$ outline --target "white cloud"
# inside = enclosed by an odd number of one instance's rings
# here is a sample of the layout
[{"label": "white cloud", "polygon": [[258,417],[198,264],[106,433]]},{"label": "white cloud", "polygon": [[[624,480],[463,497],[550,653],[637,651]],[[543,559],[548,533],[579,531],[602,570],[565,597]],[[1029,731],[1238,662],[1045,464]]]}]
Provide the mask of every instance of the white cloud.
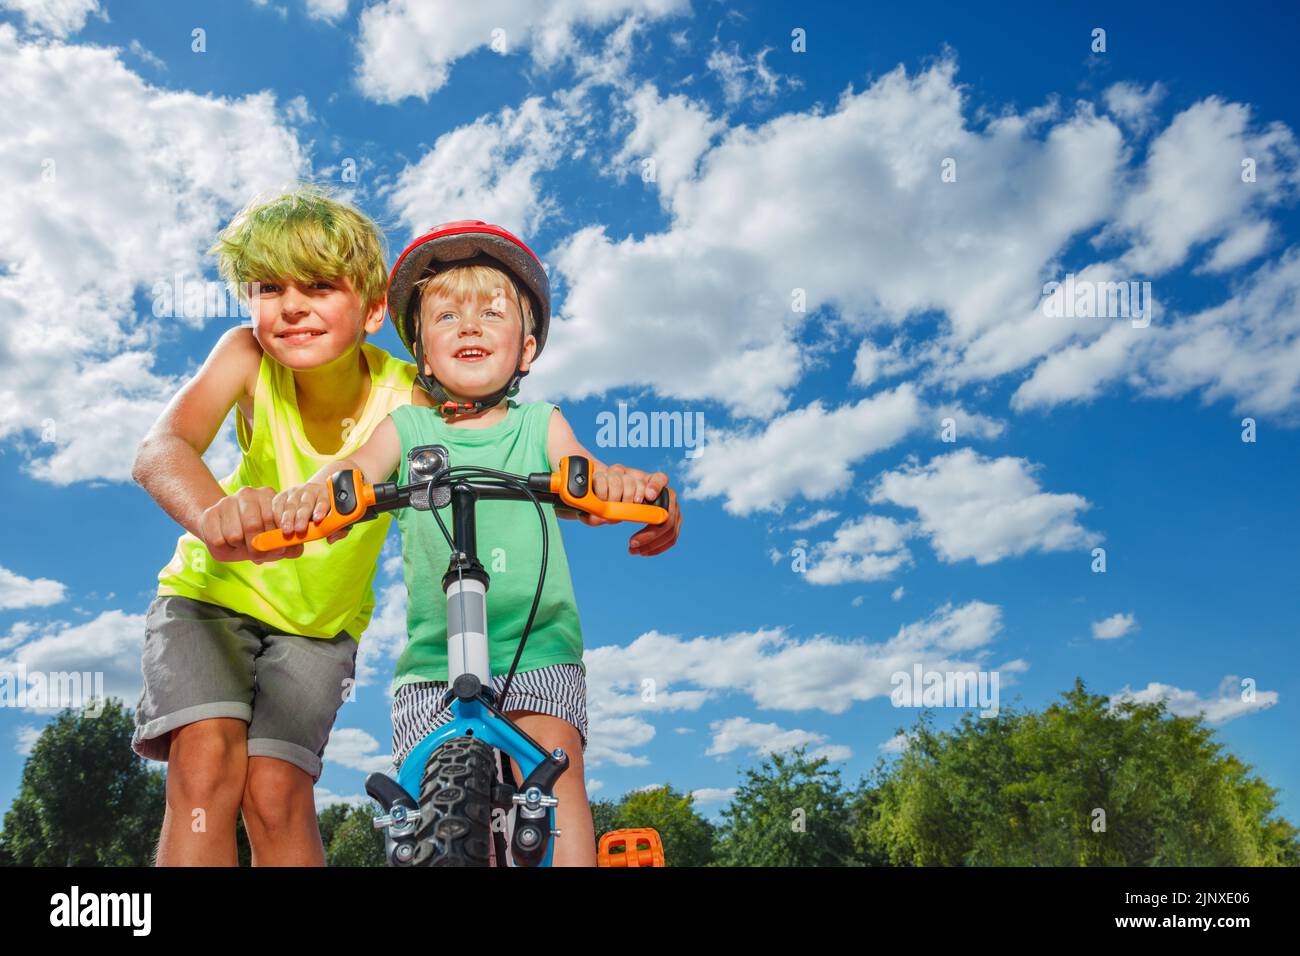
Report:
[{"label": "white cloud", "polygon": [[381,751],[379,742],[369,733],[358,728],[336,728],[331,731],[323,760],[366,773],[375,772],[386,772],[391,769],[392,755]]},{"label": "white cloud", "polygon": [[374,801],[367,795],[363,794],[343,795],[337,794],[323,787],[315,787],[314,792],[315,806],[318,813],[331,806],[337,804],[343,804],[354,807],[375,807]]},{"label": "white cloud", "polygon": [[504,0],[491,4],[455,4],[434,6],[415,0],[389,0],[366,7],[360,14],[357,47],[360,58],[358,82],[363,94],[377,101],[390,104],[412,96],[427,100],[447,83],[452,65],[461,58],[484,48],[509,55],[524,51],[543,69],[581,53],[579,31],[603,28],[627,18],[657,19],[690,10],[686,0],[561,0],[555,3],[536,4],[518,0]]},{"label": "white cloud", "polygon": [[819,509],[806,517],[793,522],[785,526],[786,530],[800,531],[809,529],[839,516],[839,512],[829,509]]},{"label": "white cloud", "polygon": [[441,222],[471,217],[497,223],[526,237],[535,231],[542,217],[556,213],[556,200],[539,195],[538,176],[558,161],[566,134],[564,112],[545,105],[540,97],[528,98],[518,109],[504,108],[495,116],[486,116],[439,136],[432,149],[417,162],[402,169],[389,195],[389,202],[412,237]]},{"label": "white cloud", "polygon": [[901,600],[905,593],[904,587],[900,585],[891,592],[891,598],[893,601],[897,601]]},{"label": "white cloud", "polygon": [[772,52],[772,48],[764,48],[755,55],[752,60],[747,60],[739,51],[738,44],[733,43],[729,49],[716,46],[707,59],[707,68],[719,77],[727,105],[734,105],[744,100],[763,100],[775,97],[782,87],[799,88],[804,84],[796,77],[783,77],[774,72],[765,62],[767,55]]},{"label": "white cloud", "polygon": [[[981,601],[955,607],[946,603],[926,619],[901,627],[894,637],[884,641],[844,640],[820,635],[798,641],[779,628],[687,639],[650,630],[628,645],[588,648],[584,656],[588,674],[590,736],[587,763],[613,762],[621,766],[645,765],[647,758],[632,752],[654,738],[656,714],[696,711],[707,702],[724,700],[727,695],[745,695],[760,709],[844,714],[855,702],[890,697],[891,675],[919,663],[931,670],[967,670],[978,666],[1001,629],[1000,608]],[[1022,661],[1003,665],[1004,676],[1025,669]],[[646,687],[653,687],[654,695],[647,698]]]},{"label": "white cloud", "polygon": [[137,39],[132,39],[128,45],[128,50],[135,56],[155,69],[162,71],[167,69],[165,62],[145,47]]},{"label": "white cloud", "polygon": [[1230,674],[1221,682],[1216,695],[1212,697],[1201,697],[1196,692],[1153,681],[1140,690],[1133,691],[1126,685],[1119,693],[1110,696],[1112,709],[1122,700],[1129,699],[1139,703],[1151,703],[1161,700],[1165,701],[1168,711],[1174,715],[1186,717],[1201,715],[1210,723],[1219,724],[1274,706],[1281,697],[1276,691],[1255,691],[1253,700],[1246,699],[1239,677]]},{"label": "white cloud", "polygon": [[584,756],[584,764],[595,767],[605,763],[612,763],[620,767],[644,766],[649,764],[649,759],[643,755],[631,754],[630,749],[647,745],[655,734],[655,728],[648,722],[636,717],[606,715],[592,708],[589,696],[589,727],[588,746]]},{"label": "white cloud", "polygon": [[0,179],[0,261],[7,263],[0,287],[0,440],[42,439],[24,445],[32,475],[60,485],[90,479],[126,480],[137,443],[180,381],[154,368],[153,345],[177,323],[201,324],[201,319],[158,318],[138,313],[133,294],[180,275],[201,279],[206,250],[225,219],[255,193],[295,181],[305,165],[294,136],[278,124],[274,99],[265,92],[233,101],[151,87],[121,63],[118,50],[58,43],[21,44],[12,25],[0,24],[0,99],[7,103],[5,128],[0,133],[0,168],[28,171]]},{"label": "white cloud", "polygon": [[360,638],[356,663],[356,687],[362,687],[381,681],[387,693],[393,672],[393,663],[404,648],[407,638],[407,591],[405,583],[400,581],[377,589],[376,606],[369,625]]},{"label": "white cloud", "polygon": [[897,754],[905,751],[913,735],[906,733],[900,733],[877,746],[878,750],[883,753],[892,754]]},{"label": "white cloud", "polygon": [[[795,338],[810,317],[832,314],[847,327],[900,326],[910,317],[940,311],[948,320],[940,334],[909,350],[903,331],[882,355],[876,344],[860,350],[854,372],[860,384],[924,363],[928,382],[958,382],[998,375],[1019,368],[1071,338],[1073,327],[1035,316],[1042,280],[1055,255],[1082,231],[1103,222],[1114,206],[1123,154],[1122,134],[1115,124],[1084,106],[1050,126],[1052,110],[1003,115],[975,130],[968,128],[954,60],[948,57],[914,77],[899,67],[860,92],[845,90],[834,108],[782,115],[756,127],[730,127],[700,156],[695,176],[670,175],[671,193],[663,194],[671,221],[661,232],[623,237],[598,224],[578,229],[552,252],[549,265],[567,291],[547,352],[528,382],[549,398],[583,398],[615,388],[645,386],[668,398],[720,402],[734,415],[770,418],[788,406],[788,393],[819,355],[815,335],[807,349]],[[937,165],[943,156],[961,156],[960,185],[940,182]],[[793,312],[795,289],[806,293],[806,312]]]},{"label": "white cloud", "polygon": [[306,12],[310,18],[323,20],[331,22],[335,22],[346,16],[350,0],[306,0]]},{"label": "white cloud", "polygon": [[1277,261],[1266,264],[1248,279],[1241,291],[1222,304],[1197,313],[1160,335],[1160,357],[1147,368],[1150,395],[1176,396],[1200,387],[1205,402],[1231,397],[1235,411],[1256,415],[1274,414],[1294,422],[1300,414],[1300,247],[1291,247]]},{"label": "white cloud", "polygon": [[100,9],[99,0],[0,0],[0,8],[20,13],[28,30],[43,32],[58,37],[65,37],[82,29],[88,16],[93,14],[107,20],[107,15]]},{"label": "white cloud", "polygon": [[728,802],[734,797],[737,791],[737,787],[727,788],[700,788],[691,792],[693,804],[697,806],[713,803]]},{"label": "white cloud", "polygon": [[0,565],[0,610],[48,606],[62,602],[65,597],[65,585],[55,580],[42,578],[28,579]]},{"label": "white cloud", "polygon": [[[26,707],[32,712],[52,712],[67,706],[79,707],[101,691],[107,697],[119,697],[129,706],[134,706],[141,691],[140,659],[145,631],[145,617],[111,609],[82,624],[58,622],[45,626],[19,624],[0,645],[7,648],[7,655],[0,659],[0,670],[16,674],[24,667],[30,683],[33,674],[90,675],[89,682],[84,677],[68,685],[74,693],[75,699],[54,701],[55,707]],[[62,684],[47,675],[50,687]]]},{"label": "white cloud", "polygon": [[14,749],[15,753],[24,758],[30,756],[44,728],[31,725],[21,725],[15,729],[15,737],[16,741]]},{"label": "white cloud", "polygon": [[[713,739],[705,755],[720,756],[743,750],[760,756],[791,751],[801,746],[808,746],[807,759],[814,760],[824,757],[831,761],[846,761],[852,754],[851,748],[843,745],[825,744],[826,735],[798,729],[784,729],[775,724],[754,722],[743,716],[710,722]],[[812,747],[815,743],[823,746]]]},{"label": "white cloud", "polygon": [[1048,407],[1064,402],[1089,400],[1097,396],[1105,384],[1120,376],[1153,341],[1155,334],[1151,329],[1134,329],[1129,321],[1111,325],[1100,335],[1087,344],[1074,344],[1056,351],[1037,365],[1031,376],[1018,387],[1011,400],[1012,407],[1017,411]]},{"label": "white cloud", "polygon": [[1104,98],[1107,109],[1124,123],[1139,133],[1143,132],[1151,126],[1155,118],[1155,109],[1166,93],[1164,86],[1156,81],[1144,90],[1140,85],[1126,81],[1114,84],[1105,91]]},{"label": "white cloud", "polygon": [[851,465],[894,444],[922,424],[922,407],[912,385],[905,383],[891,390],[828,410],[819,400],[774,418],[765,428],[726,432],[711,429],[704,453],[687,464],[687,478],[691,483],[690,494],[700,497],[725,496],[724,509],[739,516],[758,510],[780,510],[788,497],[798,494],[809,500],[825,499],[852,486]]},{"label": "white cloud", "polygon": [[901,339],[895,338],[889,345],[881,346],[868,339],[862,340],[855,354],[852,383],[865,388],[874,384],[883,377],[893,377],[915,366],[915,359],[902,355]]},{"label": "white cloud", "polygon": [[966,448],[932,459],[925,467],[914,462],[880,477],[870,499],[874,504],[884,502],[917,510],[922,533],[928,536],[941,559],[951,564],[971,557],[980,565],[1033,551],[1055,551],[1089,547],[1101,539],[1077,523],[1077,514],[1091,506],[1080,495],[1044,493],[1032,473],[1037,468],[1024,459],[1011,457],[988,459]]},{"label": "white cloud", "polygon": [[1013,395],[1012,406],[1018,410],[1092,399],[1111,382],[1127,381],[1148,398],[1176,397],[1201,389],[1203,402],[1229,399],[1235,412],[1255,416],[1274,415],[1284,423],[1300,421],[1300,247],[1292,247],[1239,282],[1233,294],[1222,303],[1139,330],[1126,322],[1113,325],[1092,343],[1065,348],[1043,361]]},{"label": "white cloud", "polygon": [[[621,388],[647,387],[665,398],[719,402],[733,415],[770,419],[788,406],[788,395],[836,338],[800,340],[807,317],[831,314],[839,325],[869,332],[854,357],[854,383],[865,386],[913,370],[920,385],[954,387],[1038,366],[1013,397],[1017,411],[1092,397],[1103,382],[1125,376],[1159,384],[1165,366],[1135,367],[1159,337],[1100,319],[1048,319],[1039,307],[1043,282],[1063,275],[1062,253],[1102,225],[1092,245],[1129,245],[1117,258],[1072,269],[1092,281],[1131,281],[1181,262],[1192,248],[1210,243],[1199,269],[1231,269],[1266,251],[1275,232],[1265,213],[1296,192],[1295,143],[1285,126],[1252,124],[1247,107],[1210,98],[1182,112],[1150,142],[1144,166],[1131,170],[1122,126],[1086,102],[1065,113],[1057,100],[1021,113],[977,111],[972,125],[951,55],[912,77],[900,66],[859,92],[846,89],[833,109],[784,114],[759,125],[722,128],[701,103],[627,79],[627,61],[637,18],[629,17],[606,37],[606,60],[575,48],[579,84],[554,96],[555,107],[535,100],[462,128],[407,172],[395,205],[412,231],[446,217],[447,204],[476,203],[509,223],[536,222],[555,207],[544,180],[561,152],[575,159],[626,127],[616,151],[595,157],[598,168],[624,174],[646,156],[656,158],[657,184],[670,223],[660,232],[625,236],[597,223],[580,228],[551,249],[548,266],[563,297],[546,355],[524,386],[529,398],[581,399]],[[1131,130],[1148,120],[1161,88],[1116,84],[1104,97],[1112,115]],[[1250,154],[1260,161],[1263,178],[1256,184],[1220,183],[1224,157]],[[597,107],[586,99],[592,85],[616,86],[613,129],[594,129]],[[993,438],[1003,429],[997,420],[969,414],[960,427]],[[911,341],[909,319],[939,314],[939,332]],[[958,181],[942,184],[934,170],[943,156],[960,157]],[[796,289],[807,294],[807,312],[789,309]],[[398,3],[372,9],[398,17]]]},{"label": "white cloud", "polygon": [[698,160],[719,132],[726,129],[726,124],[710,117],[707,107],[679,94],[663,97],[652,84],[645,84],[633,93],[625,107],[634,124],[611,163],[621,179],[630,172],[639,178],[643,172],[643,162],[648,159],[654,160],[654,185],[666,202],[670,199],[678,184],[694,177]]},{"label": "white cloud", "polygon": [[868,514],[847,522],[837,529],[832,540],[818,543],[809,555],[810,563],[805,576],[810,583],[828,585],[854,581],[870,582],[889,578],[900,569],[913,563],[905,542],[915,529],[913,525],[882,516]]},{"label": "white cloud", "polygon": [[975,650],[989,644],[1001,630],[1001,610],[999,606],[977,601],[972,601],[955,608],[946,602],[926,619],[903,626],[894,639],[894,647],[950,653]]},{"label": "white cloud", "polygon": [[[1122,267],[1138,273],[1160,273],[1182,263],[1195,246],[1231,235],[1236,230],[1259,223],[1266,208],[1294,195],[1300,180],[1296,166],[1300,151],[1290,130],[1276,122],[1261,129],[1252,125],[1251,107],[1210,96],[1176,115],[1151,143],[1139,182],[1104,233],[1106,239],[1125,237],[1133,244],[1121,259]],[[1257,161],[1257,182],[1242,182],[1242,160],[1249,157]]]},{"label": "white cloud", "polygon": [[1093,623],[1092,628],[1093,637],[1097,639],[1106,640],[1119,638],[1129,633],[1136,628],[1136,620],[1134,614],[1117,613],[1107,618]]}]

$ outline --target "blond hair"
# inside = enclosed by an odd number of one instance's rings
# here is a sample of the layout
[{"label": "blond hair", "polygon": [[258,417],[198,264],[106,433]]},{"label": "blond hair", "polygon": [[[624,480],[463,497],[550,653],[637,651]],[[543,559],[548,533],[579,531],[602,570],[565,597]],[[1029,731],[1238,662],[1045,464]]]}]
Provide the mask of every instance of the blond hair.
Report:
[{"label": "blond hair", "polygon": [[[468,298],[471,294],[483,297],[493,298],[509,290],[523,318],[523,339],[535,333],[535,321],[530,297],[521,293],[514,279],[501,269],[481,264],[469,264],[450,268],[424,277],[415,283],[414,288],[419,291],[422,313],[425,303],[438,296],[459,299]],[[422,316],[417,317],[417,325]]]}]

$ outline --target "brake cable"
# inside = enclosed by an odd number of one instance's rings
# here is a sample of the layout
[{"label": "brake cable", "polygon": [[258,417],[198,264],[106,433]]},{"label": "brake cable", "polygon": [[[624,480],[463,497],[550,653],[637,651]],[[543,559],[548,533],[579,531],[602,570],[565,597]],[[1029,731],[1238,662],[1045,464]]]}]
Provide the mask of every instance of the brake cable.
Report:
[{"label": "brake cable", "polygon": [[[428,499],[431,505],[430,510],[436,519],[450,550],[454,553],[459,551],[437,508],[432,506],[434,485],[444,477],[449,478],[454,472],[460,477],[488,477],[496,480],[489,483],[496,487],[515,487],[523,491],[533,503],[539,518],[542,535],[542,550],[538,582],[529,614],[499,698],[503,711],[508,692],[521,657],[539,606],[548,563],[549,543],[549,533],[541,503],[525,481],[507,472],[480,466],[453,466],[436,474],[428,481]],[[464,605],[463,577],[459,560],[456,564],[462,620],[466,620]]]}]

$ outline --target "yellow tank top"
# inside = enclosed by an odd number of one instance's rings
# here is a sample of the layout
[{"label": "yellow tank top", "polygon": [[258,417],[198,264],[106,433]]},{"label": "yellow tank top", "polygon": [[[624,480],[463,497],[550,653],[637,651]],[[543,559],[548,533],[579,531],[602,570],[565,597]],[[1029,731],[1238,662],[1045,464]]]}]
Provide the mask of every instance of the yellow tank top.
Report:
[{"label": "yellow tank top", "polygon": [[[251,616],[288,633],[328,639],[345,630],[356,640],[369,623],[374,604],[372,581],[392,515],[386,514],[354,526],[349,536],[332,545],[322,540],[308,543],[301,557],[258,565],[248,561],[225,563],[214,560],[203,543],[188,532],[180,537],[172,561],[159,573],[159,595],[179,595]],[[361,346],[371,374],[371,389],[365,407],[356,424],[341,423],[346,439],[334,454],[318,454],[307,439],[298,409],[292,371],[264,355],[257,380],[251,437],[242,414],[236,411],[238,440],[243,454],[237,470],[219,483],[228,495],[242,487],[266,486],[279,490],[303,483],[327,463],[352,455],[391,411],[410,402],[415,367],[366,342]]]}]

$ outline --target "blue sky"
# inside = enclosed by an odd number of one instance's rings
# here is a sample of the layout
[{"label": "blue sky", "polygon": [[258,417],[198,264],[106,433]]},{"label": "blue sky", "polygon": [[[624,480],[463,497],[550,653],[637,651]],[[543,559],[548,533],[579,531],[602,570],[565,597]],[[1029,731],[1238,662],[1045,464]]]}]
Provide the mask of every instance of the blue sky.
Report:
[{"label": "blue sky", "polygon": [[[369,3],[341,0],[153,4],[0,0],[0,82],[8,119],[0,137],[0,408],[0,492],[11,505],[0,549],[0,669],[103,671],[108,690],[136,703],[143,615],[178,530],[128,478],[135,441],[232,320],[153,315],[151,289],[175,275],[212,281],[211,237],[248,198],[302,178],[331,183],[384,225],[393,252],[434,222],[481,217],[521,233],[547,264],[557,296],[552,336],[521,397],[556,401],[583,441],[610,460],[668,472],[683,498],[684,533],[676,549],[650,560],[626,556],[627,528],[563,528],[588,646],[591,718],[588,785],[597,798],[670,781],[715,816],[741,772],[771,750],[807,743],[855,781],[917,713],[890,705],[891,673],[912,668],[997,672],[1002,702],[1043,708],[1081,676],[1095,692],[1167,699],[1175,713],[1206,713],[1224,745],[1281,790],[1282,813],[1300,819],[1300,767],[1293,744],[1297,605],[1295,481],[1300,400],[1300,265],[1292,7],[1135,9],[1123,4],[1001,5],[995,21],[960,3],[897,12],[637,0],[579,5]],[[402,638],[403,588],[390,563],[378,576],[379,613],[362,642],[361,687],[340,713],[317,796],[359,800],[365,773],[389,754],[388,678]],[[1118,317],[1051,318],[1038,307],[1044,284],[1072,273],[1089,281],[1150,281],[1158,307],[1147,328]],[[628,408],[705,416],[705,448],[594,448],[598,414]],[[15,794],[25,752],[49,713],[0,708],[0,806]],[[228,432],[208,454],[221,474],[234,459]],[[933,714],[944,727],[967,711],[945,706]],[[1106,549],[1106,573],[1091,571],[1093,548]],[[1105,28],[1106,51],[1091,51],[1093,28]],[[401,349],[388,328],[375,341]]]}]

